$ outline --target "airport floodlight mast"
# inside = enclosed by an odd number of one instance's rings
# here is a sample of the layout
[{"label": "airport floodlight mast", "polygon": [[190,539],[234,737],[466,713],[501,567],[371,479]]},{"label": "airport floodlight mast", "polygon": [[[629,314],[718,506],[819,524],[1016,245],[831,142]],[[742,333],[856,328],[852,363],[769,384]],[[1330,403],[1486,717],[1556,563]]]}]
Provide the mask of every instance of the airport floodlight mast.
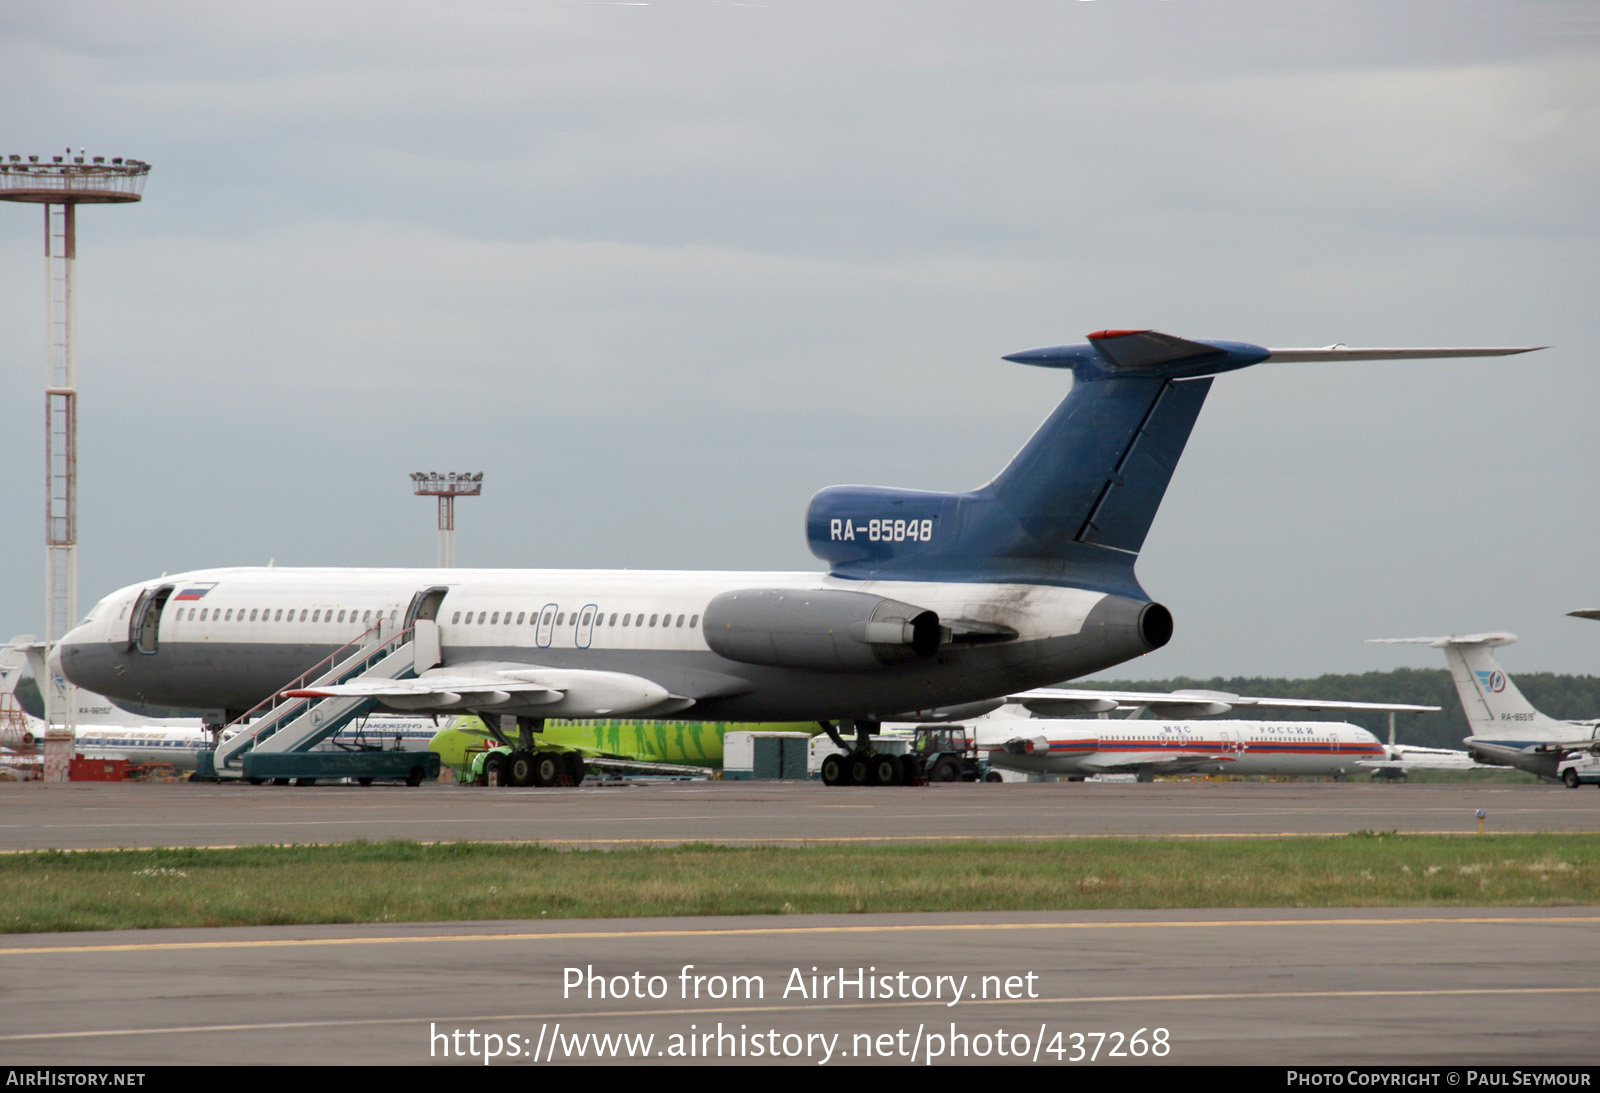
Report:
[{"label": "airport floodlight mast", "polygon": [[[140,201],[150,164],[132,158],[74,155],[69,147],[64,156],[0,155],[0,200],[44,205],[47,303],[46,472],[47,607],[46,642],[53,646],[77,621],[77,478],[76,445],[77,435],[75,318],[76,205],[83,204],[122,204]],[[71,686],[59,680],[39,681],[50,725],[71,733],[75,725],[76,699]],[[47,744],[46,778],[65,779],[65,769]],[[65,759],[71,759],[71,744],[67,743]]]},{"label": "airport floodlight mast", "polygon": [[483,472],[466,473],[412,472],[411,477],[416,495],[438,497],[438,564],[440,568],[454,568],[454,499],[460,496],[477,496],[481,493]]}]

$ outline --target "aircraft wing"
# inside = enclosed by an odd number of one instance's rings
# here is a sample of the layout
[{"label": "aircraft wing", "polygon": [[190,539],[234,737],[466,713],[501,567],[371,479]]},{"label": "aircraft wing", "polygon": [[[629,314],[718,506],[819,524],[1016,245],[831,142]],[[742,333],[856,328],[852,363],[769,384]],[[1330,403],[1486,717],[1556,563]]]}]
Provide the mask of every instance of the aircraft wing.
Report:
[{"label": "aircraft wing", "polygon": [[1183,690],[1172,692],[1143,692],[1088,689],[1043,688],[1009,695],[1006,701],[1023,706],[1033,713],[1048,716],[1062,716],[1117,711],[1147,710],[1160,717],[1183,718],[1221,715],[1240,708],[1386,712],[1437,712],[1441,707],[1416,705],[1327,700],[1255,697],[1208,690]]},{"label": "aircraft wing", "polygon": [[654,709],[670,712],[692,705],[694,700],[672,694],[667,688],[641,677],[615,672],[536,667],[523,664],[490,664],[431,669],[411,679],[356,679],[346,683],[285,691],[283,696],[309,698],[350,697],[374,699],[393,709],[429,712],[456,712],[464,709],[479,710],[526,711],[531,716],[606,717]]},{"label": "aircraft wing", "polygon": [[1387,745],[1385,759],[1357,760],[1355,765],[1370,769],[1394,769],[1401,770],[1424,769],[1459,770],[1483,770],[1491,768],[1472,759],[1469,753],[1463,750],[1435,748],[1409,745]]},{"label": "aircraft wing", "polygon": [[1228,752],[1152,750],[1145,752],[1099,752],[1079,760],[1078,765],[1085,770],[1097,773],[1127,773],[1170,774],[1185,773],[1219,763],[1234,762],[1238,756]]}]

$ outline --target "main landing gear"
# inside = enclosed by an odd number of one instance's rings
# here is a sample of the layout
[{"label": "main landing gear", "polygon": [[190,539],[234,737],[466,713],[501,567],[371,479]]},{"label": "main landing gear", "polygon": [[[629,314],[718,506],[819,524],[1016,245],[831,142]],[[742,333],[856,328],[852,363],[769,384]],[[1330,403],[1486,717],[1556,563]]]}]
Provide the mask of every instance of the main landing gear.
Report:
[{"label": "main landing gear", "polygon": [[821,769],[822,779],[829,786],[854,785],[888,786],[912,785],[924,777],[922,763],[916,755],[898,755],[878,752],[873,749],[871,738],[880,727],[880,722],[859,720],[852,723],[857,737],[855,747],[847,747],[832,722],[819,722],[833,743],[843,750],[844,754],[833,754],[824,759]]},{"label": "main landing gear", "polygon": [[534,750],[536,735],[544,730],[544,718],[516,717],[517,735],[514,741],[506,735],[502,722],[504,715],[485,714],[480,716],[492,735],[505,747],[510,749],[509,754],[492,754],[485,758],[483,765],[485,780],[489,785],[532,786],[541,787],[561,785],[578,786],[583,780],[587,771],[582,759],[577,753]]}]

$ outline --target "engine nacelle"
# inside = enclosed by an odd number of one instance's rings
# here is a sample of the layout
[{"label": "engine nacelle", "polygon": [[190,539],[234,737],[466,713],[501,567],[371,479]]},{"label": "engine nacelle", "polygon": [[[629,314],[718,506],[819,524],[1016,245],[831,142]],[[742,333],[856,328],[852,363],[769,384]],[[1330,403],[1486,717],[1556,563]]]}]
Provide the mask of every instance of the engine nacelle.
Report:
[{"label": "engine nacelle", "polygon": [[710,648],[721,656],[745,663],[830,670],[867,670],[916,657],[933,657],[944,635],[936,612],[867,593],[840,590],[746,589],[724,592],[713,599],[704,613],[703,633]]}]

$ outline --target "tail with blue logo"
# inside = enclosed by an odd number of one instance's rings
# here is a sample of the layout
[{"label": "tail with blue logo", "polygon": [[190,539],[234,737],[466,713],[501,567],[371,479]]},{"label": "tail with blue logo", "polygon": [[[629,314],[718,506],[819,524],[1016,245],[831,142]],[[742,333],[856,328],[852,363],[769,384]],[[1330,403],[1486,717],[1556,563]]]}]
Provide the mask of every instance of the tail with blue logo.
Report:
[{"label": "tail with blue logo", "polygon": [[863,486],[832,486],[814,495],[806,518],[809,545],[838,578],[1046,583],[1097,589],[1144,599],[1132,569],[1215,375],[1270,360],[1348,360],[1417,357],[1503,355],[1527,349],[1272,349],[1240,342],[1190,340],[1147,330],[1105,330],[1089,335],[1088,343],[1030,350],[1005,357],[1013,362],[1072,370],[1073,389],[1007,467],[986,486],[957,494]]},{"label": "tail with blue logo", "polygon": [[1512,738],[1525,742],[1571,740],[1575,725],[1549,717],[1535,709],[1497,662],[1491,649],[1517,641],[1516,635],[1501,632],[1460,636],[1395,639],[1371,639],[1376,643],[1426,644],[1444,651],[1472,736],[1491,739]]}]

